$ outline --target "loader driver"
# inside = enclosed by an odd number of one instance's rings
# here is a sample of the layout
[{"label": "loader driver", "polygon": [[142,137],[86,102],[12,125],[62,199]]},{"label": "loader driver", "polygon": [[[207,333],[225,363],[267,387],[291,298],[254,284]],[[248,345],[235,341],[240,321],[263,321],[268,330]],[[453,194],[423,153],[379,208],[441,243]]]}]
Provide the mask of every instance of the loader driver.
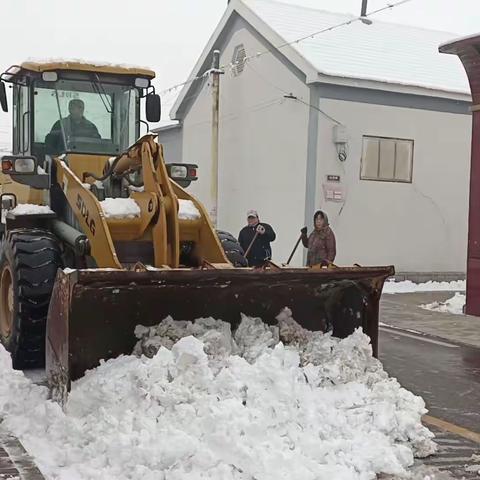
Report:
[{"label": "loader driver", "polygon": [[61,120],[57,120],[52,127],[50,133],[46,135],[45,142],[47,147],[47,151],[58,152],[62,150],[63,140],[62,125],[66,140],[73,137],[81,137],[93,139],[100,139],[101,137],[95,124],[85,118],[84,114],[85,106],[84,102],[80,99],[74,99],[69,102],[69,115]]}]

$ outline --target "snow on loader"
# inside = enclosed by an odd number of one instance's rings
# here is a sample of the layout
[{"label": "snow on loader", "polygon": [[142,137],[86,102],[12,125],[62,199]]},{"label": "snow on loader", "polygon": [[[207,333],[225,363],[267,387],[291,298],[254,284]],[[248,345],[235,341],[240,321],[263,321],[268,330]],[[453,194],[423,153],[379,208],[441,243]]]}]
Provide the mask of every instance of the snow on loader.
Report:
[{"label": "snow on loader", "polygon": [[377,351],[379,299],[385,278],[393,274],[393,267],[307,268],[279,267],[270,261],[261,269],[242,268],[242,250],[230,235],[215,231],[203,206],[183,189],[197,177],[194,164],[165,164],[162,147],[150,133],[140,138],[140,99],[145,99],[147,121],[154,122],[160,119],[160,99],[150,83],[155,73],[144,69],[77,63],[25,63],[8,69],[0,78],[0,105],[7,112],[6,82],[13,85],[13,153],[2,157],[1,189],[0,332],[2,343],[10,351],[15,368],[37,367],[46,362],[48,380],[52,388],[68,391],[71,382],[104,359],[131,353],[136,340],[133,333],[137,324],[152,326],[170,314],[174,319],[191,320],[209,315],[237,325],[242,313],[273,323],[284,307],[290,308],[299,324],[311,330],[325,330],[331,325],[335,336],[344,337],[360,326],[370,336],[375,355]]}]

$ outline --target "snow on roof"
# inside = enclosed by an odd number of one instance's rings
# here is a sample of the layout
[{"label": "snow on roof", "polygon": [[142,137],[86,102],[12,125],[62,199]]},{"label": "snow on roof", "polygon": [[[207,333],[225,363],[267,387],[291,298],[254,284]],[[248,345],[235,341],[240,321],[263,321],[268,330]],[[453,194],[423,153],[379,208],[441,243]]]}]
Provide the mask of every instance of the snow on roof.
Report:
[{"label": "snow on roof", "polygon": [[[306,75],[307,83],[324,82],[358,86],[409,93],[444,97],[459,100],[469,100],[470,91],[467,77],[459,58],[439,53],[438,46],[459,35],[450,33],[379,21],[372,15],[372,25],[365,25],[355,16],[281,3],[273,0],[231,0],[224,14],[192,71],[189,79],[204,74],[206,65],[211,65],[210,52],[215,48],[222,33],[228,27],[230,18],[236,14],[241,16],[271,44],[277,46],[311,35],[323,29],[351,20],[353,23],[279,49],[283,55]],[[180,110],[194,84],[190,83],[184,86],[170,112],[171,119],[179,119]],[[253,57],[252,62],[261,61],[262,57]],[[247,52],[247,56],[255,55],[259,52]]]},{"label": "snow on roof", "polygon": [[163,131],[169,130],[172,129],[179,128],[183,125],[179,122],[175,120],[167,119],[163,119],[162,121],[158,123],[158,126],[157,126],[150,131],[154,134],[157,134]]},{"label": "snow on roof", "polygon": [[473,45],[477,48],[480,43],[480,34],[478,31],[477,33],[465,36],[450,39],[446,42],[442,43],[439,47],[439,51],[443,53],[456,54],[458,50]]},{"label": "snow on roof", "polygon": [[[443,91],[469,94],[470,90],[466,74],[458,58],[452,57],[438,52],[439,45],[457,36],[457,34],[380,21],[371,16],[372,24],[368,25],[358,21],[346,26],[315,36],[292,46],[321,74],[331,76],[370,80],[388,83],[414,86]],[[245,4],[264,22],[288,42],[304,37],[323,29],[346,21],[357,19],[352,15],[335,13],[267,0],[244,0]]]}]

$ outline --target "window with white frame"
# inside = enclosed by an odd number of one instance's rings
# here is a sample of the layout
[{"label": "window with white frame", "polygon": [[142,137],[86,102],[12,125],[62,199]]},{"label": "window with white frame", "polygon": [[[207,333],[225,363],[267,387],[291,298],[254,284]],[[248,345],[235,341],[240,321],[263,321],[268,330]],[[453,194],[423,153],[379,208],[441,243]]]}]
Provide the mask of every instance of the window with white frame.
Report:
[{"label": "window with white frame", "polygon": [[361,161],[361,167],[360,178],[363,180],[369,180],[412,183],[413,158],[414,141],[407,139],[391,138],[368,136],[363,136],[363,149]]}]

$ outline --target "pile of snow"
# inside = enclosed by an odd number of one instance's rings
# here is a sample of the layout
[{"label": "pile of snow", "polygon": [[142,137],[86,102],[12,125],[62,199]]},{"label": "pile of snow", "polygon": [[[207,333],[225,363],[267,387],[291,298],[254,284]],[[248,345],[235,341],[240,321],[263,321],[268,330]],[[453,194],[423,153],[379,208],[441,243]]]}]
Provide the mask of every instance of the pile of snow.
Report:
[{"label": "pile of snow", "polygon": [[10,212],[15,215],[28,215],[49,214],[54,213],[49,206],[32,204],[19,204],[14,208]]},{"label": "pile of snow", "polygon": [[286,311],[277,326],[269,327],[258,319],[244,317],[238,329],[232,333],[228,324],[211,319],[177,323],[168,318],[155,328],[137,327],[136,334],[140,339],[135,352],[141,356],[124,356],[103,363],[75,383],[64,410],[47,399],[47,390],[33,384],[20,372],[12,370],[8,354],[0,346],[0,416],[5,427],[13,431],[35,458],[47,479],[66,480],[94,479],[193,480],[202,479],[221,480],[273,480],[284,479],[374,480],[379,472],[402,476],[413,462],[413,455],[424,456],[434,452],[433,436],[421,423],[421,416],[426,412],[423,400],[404,389],[382,369],[380,362],[372,357],[369,339],[359,330],[344,340],[302,330]]},{"label": "pile of snow", "polygon": [[179,205],[178,218],[184,220],[195,220],[201,218],[201,215],[194,203],[191,200],[179,199]]},{"label": "pile of snow", "polygon": [[101,207],[104,213],[106,218],[112,218],[116,219],[129,218],[139,217],[141,213],[140,207],[134,199],[130,198],[107,198],[100,202]]},{"label": "pile of snow", "polygon": [[463,314],[463,308],[466,302],[466,298],[465,294],[460,293],[456,292],[453,297],[450,298],[444,302],[434,302],[429,304],[419,305],[424,309],[433,311],[438,312],[456,314],[458,315]]},{"label": "pile of snow", "polygon": [[384,283],[383,293],[393,294],[398,293],[412,293],[419,292],[442,291],[465,291],[466,287],[466,281],[462,280],[447,282],[428,281],[428,282],[417,284],[411,281],[407,280],[402,282],[388,281]]}]

